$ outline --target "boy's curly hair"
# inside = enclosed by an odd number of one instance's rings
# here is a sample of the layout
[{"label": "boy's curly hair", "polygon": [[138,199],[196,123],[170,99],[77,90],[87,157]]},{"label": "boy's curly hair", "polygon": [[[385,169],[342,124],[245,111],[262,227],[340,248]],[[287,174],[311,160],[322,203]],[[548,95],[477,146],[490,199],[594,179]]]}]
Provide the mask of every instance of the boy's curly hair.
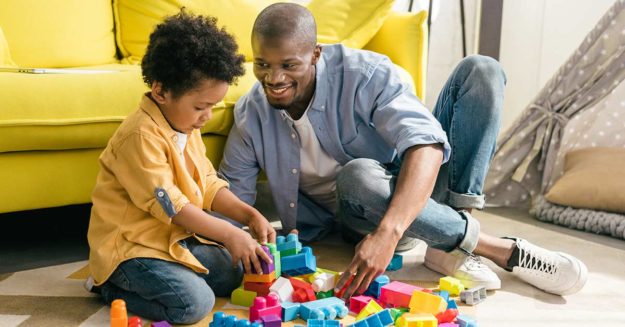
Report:
[{"label": "boy's curly hair", "polygon": [[244,56],[237,53],[238,47],[233,37],[222,28],[216,27],[217,18],[188,14],[184,9],[179,13],[169,17],[156,27],[149,37],[149,43],[141,64],[143,79],[148,86],[157,81],[162,83],[164,90],[171,91],[175,99],[196,87],[201,79],[217,79],[232,84],[238,77],[243,75],[245,71],[243,66]]}]

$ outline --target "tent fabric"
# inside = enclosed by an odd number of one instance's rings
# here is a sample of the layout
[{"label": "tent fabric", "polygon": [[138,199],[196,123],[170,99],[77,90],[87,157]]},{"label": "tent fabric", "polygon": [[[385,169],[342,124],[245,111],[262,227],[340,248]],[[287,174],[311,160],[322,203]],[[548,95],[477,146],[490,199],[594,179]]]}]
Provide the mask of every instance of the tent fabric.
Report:
[{"label": "tent fabric", "polygon": [[625,239],[625,215],[621,214],[587,209],[578,209],[566,206],[562,206],[548,202],[548,201],[539,195],[536,200],[531,212],[539,220],[556,224],[579,230]]},{"label": "tent fabric", "polygon": [[[582,43],[552,77],[506,133],[500,138],[485,185],[485,191],[489,206],[522,206],[546,192],[552,177],[554,166],[562,141],[563,132],[572,119],[592,108],[614,90],[625,77],[625,1],[618,0],[604,15],[592,31],[587,35]],[[620,113],[625,114],[625,107],[620,107]],[[601,115],[600,111],[595,108],[595,115]]]}]

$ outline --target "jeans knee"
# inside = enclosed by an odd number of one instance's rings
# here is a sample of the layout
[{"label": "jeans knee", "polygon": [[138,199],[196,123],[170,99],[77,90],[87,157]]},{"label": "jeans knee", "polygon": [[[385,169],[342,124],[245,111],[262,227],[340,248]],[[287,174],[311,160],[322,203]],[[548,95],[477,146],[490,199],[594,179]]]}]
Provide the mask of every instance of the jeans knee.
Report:
[{"label": "jeans knee", "polygon": [[190,324],[198,322],[209,314],[213,309],[215,302],[215,296],[210,287],[206,283],[201,287],[195,288],[187,292],[187,294],[180,294],[181,306],[173,306],[166,309],[167,320],[172,323],[179,324]]},{"label": "jeans knee", "polygon": [[470,72],[469,75],[473,82],[491,83],[496,82],[495,86],[498,84],[505,85],[506,80],[504,71],[499,62],[491,57],[479,55],[471,55],[463,58],[459,65],[460,69]]},{"label": "jeans knee", "polygon": [[353,193],[354,189],[361,189],[362,187],[366,187],[366,182],[371,180],[371,176],[372,168],[379,164],[374,160],[365,158],[359,158],[350,161],[342,168],[337,176],[336,183],[336,190],[340,200],[343,194]]}]

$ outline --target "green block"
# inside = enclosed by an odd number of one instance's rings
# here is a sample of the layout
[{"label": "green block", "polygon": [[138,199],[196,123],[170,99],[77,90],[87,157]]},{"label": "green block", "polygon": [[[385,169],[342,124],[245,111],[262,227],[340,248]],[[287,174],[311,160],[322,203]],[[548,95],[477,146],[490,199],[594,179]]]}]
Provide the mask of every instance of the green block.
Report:
[{"label": "green block", "polygon": [[289,250],[280,251],[281,258],[282,257],[284,257],[293,255],[297,254],[297,250],[295,249],[287,249]]},{"label": "green block", "polygon": [[334,294],[333,290],[328,290],[330,291],[323,292],[319,292],[315,293],[317,299],[322,299],[332,297],[334,296]]},{"label": "green block", "polygon": [[271,255],[272,253],[274,264],[275,270],[275,274],[276,278],[280,277],[281,275],[281,254],[277,249],[276,244],[272,243],[267,243],[267,245],[265,245],[269,248]]},{"label": "green block", "polygon": [[409,309],[407,308],[397,307],[399,308],[392,308],[391,307],[390,312],[394,322],[395,321],[403,314],[409,311]]}]

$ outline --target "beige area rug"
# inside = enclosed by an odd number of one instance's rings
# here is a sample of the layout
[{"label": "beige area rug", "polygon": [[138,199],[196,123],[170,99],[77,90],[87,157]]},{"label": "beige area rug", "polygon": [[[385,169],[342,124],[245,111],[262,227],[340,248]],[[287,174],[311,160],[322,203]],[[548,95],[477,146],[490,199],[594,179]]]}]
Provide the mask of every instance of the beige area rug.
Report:
[{"label": "beige area rug", "polygon": [[[500,211],[482,212],[476,214],[485,232],[496,235],[517,235],[550,248],[564,250],[582,259],[589,268],[589,280],[585,288],[577,294],[565,297],[551,295],[524,284],[508,273],[487,262],[502,278],[502,289],[488,294],[486,301],[474,307],[461,306],[459,311],[477,319],[479,326],[543,326],[547,327],[572,326],[625,326],[625,298],[622,294],[625,289],[625,241],[590,234],[539,222],[517,212]],[[85,261],[9,274],[0,275],[0,326],[109,326],[109,308],[102,303],[98,296],[86,292],[82,286],[86,274]],[[392,280],[400,280],[424,287],[434,287],[441,276],[425,268],[422,263],[425,245],[421,242],[418,247],[404,254],[404,269],[388,273]],[[353,249],[336,237],[312,246],[318,261],[318,267],[342,271],[350,261]],[[227,299],[219,299],[214,309],[243,317],[247,316],[247,309],[231,305]],[[193,326],[207,326],[212,319],[210,315]],[[353,322],[353,315],[343,319],[343,325]],[[304,325],[304,321],[296,320],[295,325]],[[285,322],[284,326],[294,325]]]}]

